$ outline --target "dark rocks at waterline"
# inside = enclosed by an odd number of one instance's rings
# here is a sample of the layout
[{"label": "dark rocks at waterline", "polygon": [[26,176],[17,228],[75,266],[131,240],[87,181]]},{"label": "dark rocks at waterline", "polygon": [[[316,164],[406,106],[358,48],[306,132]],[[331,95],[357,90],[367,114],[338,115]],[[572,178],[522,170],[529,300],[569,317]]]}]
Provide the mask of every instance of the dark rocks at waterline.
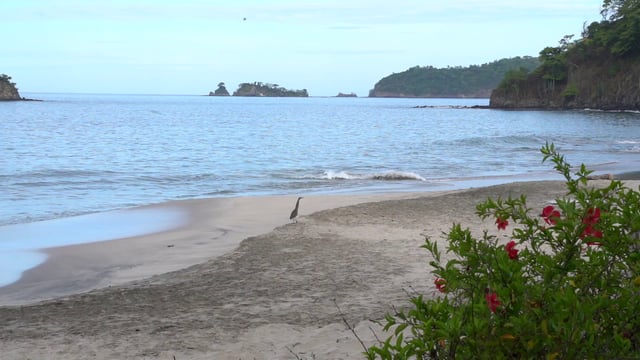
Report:
[{"label": "dark rocks at waterline", "polygon": [[0,102],[8,102],[23,101],[27,101],[40,102],[44,100],[37,99],[33,99],[21,97],[22,98],[14,99],[6,99],[0,98]]},{"label": "dark rocks at waterline", "polygon": [[414,106],[414,108],[424,108],[443,109],[488,109],[491,107],[484,105],[463,106],[461,105],[417,105],[419,106]]}]

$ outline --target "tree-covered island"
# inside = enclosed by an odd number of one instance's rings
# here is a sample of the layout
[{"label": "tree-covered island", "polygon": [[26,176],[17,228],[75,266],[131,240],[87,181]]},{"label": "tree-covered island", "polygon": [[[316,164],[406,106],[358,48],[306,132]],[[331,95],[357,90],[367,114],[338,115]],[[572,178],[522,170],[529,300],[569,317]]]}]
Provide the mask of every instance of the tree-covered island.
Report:
[{"label": "tree-covered island", "polygon": [[298,90],[293,90],[287,89],[276,84],[257,82],[252,83],[241,83],[238,88],[233,94],[233,96],[251,96],[274,97],[309,97],[308,93],[306,89]]},{"label": "tree-covered island", "polygon": [[[306,89],[298,90],[293,90],[287,89],[276,84],[257,82],[251,83],[241,83],[236,91],[233,92],[233,96],[258,97],[309,97],[308,93]],[[214,92],[209,93],[210,96],[228,96],[229,94],[223,82],[218,84],[218,89]]]}]

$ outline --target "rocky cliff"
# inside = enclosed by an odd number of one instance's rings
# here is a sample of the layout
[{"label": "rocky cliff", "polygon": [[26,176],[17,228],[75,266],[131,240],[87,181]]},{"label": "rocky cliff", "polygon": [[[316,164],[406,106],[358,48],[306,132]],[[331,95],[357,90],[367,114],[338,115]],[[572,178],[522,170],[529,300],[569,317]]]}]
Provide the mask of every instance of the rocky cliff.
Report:
[{"label": "rocky cliff", "polygon": [[22,98],[19,93],[15,83],[11,82],[11,77],[4,74],[0,75],[0,101],[4,101],[21,100]]},{"label": "rocky cliff", "polygon": [[559,81],[544,78],[541,72],[534,72],[525,79],[510,82],[508,85],[503,84],[491,93],[490,108],[537,108],[560,109],[582,109],[586,108],[608,110],[640,110],[640,57],[624,58],[607,57],[609,58],[596,58],[586,62],[569,66],[566,79]]},{"label": "rocky cliff", "polygon": [[640,1],[633,1],[605,1],[601,13],[604,19],[584,27],[581,39],[573,41],[573,35],[566,35],[559,43],[558,47],[547,47],[539,53],[541,65],[529,74],[522,69],[510,71],[492,94],[490,100],[490,108],[528,108],[573,109],[587,108],[606,110],[640,110]]}]

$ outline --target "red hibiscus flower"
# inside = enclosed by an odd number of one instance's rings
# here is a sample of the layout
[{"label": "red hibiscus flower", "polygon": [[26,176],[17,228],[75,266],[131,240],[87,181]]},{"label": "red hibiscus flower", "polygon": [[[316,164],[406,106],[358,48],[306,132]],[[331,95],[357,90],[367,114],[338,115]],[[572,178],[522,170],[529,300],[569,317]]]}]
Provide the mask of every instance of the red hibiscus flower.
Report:
[{"label": "red hibiscus flower", "polygon": [[590,208],[587,210],[587,214],[583,219],[583,224],[586,224],[591,225],[595,224],[599,221],[600,217],[600,209],[598,208]]},{"label": "red hibiscus flower", "polygon": [[487,303],[487,305],[492,313],[495,313],[498,306],[502,305],[501,304],[497,297],[497,293],[489,292],[485,295],[485,299]]},{"label": "red hibiscus flower", "polygon": [[515,249],[516,244],[515,241],[511,241],[506,244],[505,249],[510,259],[514,260],[518,258],[518,254],[519,250],[517,249]]},{"label": "red hibiscus flower", "polygon": [[[589,208],[586,215],[583,219],[582,223],[586,225],[586,226],[581,235],[581,239],[588,237],[602,238],[603,235],[601,231],[597,230],[594,226],[598,223],[600,219],[600,215],[601,211],[597,208]],[[597,244],[600,245],[600,243]]]},{"label": "red hibiscus flower", "polygon": [[509,224],[507,220],[506,219],[498,218],[497,217],[496,222],[495,222],[499,230],[505,230],[508,224]]},{"label": "red hibiscus flower", "polygon": [[442,292],[440,293],[445,293],[446,291],[446,280],[442,278],[436,278],[434,282],[438,291]]},{"label": "red hibiscus flower", "polygon": [[561,217],[561,213],[557,210],[551,205],[547,205],[549,206],[544,207],[541,215],[546,223],[550,225],[556,225],[557,221],[557,219]]},{"label": "red hibiscus flower", "polygon": [[603,236],[602,232],[594,228],[592,224],[588,224],[581,234],[580,238],[583,239],[587,237],[603,238],[601,237]]}]

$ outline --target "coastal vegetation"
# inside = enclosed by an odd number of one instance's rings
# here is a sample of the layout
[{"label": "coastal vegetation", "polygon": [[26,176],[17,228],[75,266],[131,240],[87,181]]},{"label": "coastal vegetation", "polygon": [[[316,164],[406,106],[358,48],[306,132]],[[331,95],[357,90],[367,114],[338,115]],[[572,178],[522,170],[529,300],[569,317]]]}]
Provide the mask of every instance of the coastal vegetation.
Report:
[{"label": "coastal vegetation", "polygon": [[0,101],[22,100],[20,95],[16,86],[16,83],[11,81],[12,79],[11,77],[5,74],[0,74]]},{"label": "coastal vegetation", "polygon": [[544,161],[551,160],[555,168],[566,180],[567,194],[540,209],[529,208],[525,195],[487,200],[476,207],[478,216],[495,220],[495,232],[484,231],[480,236],[456,222],[446,235],[448,242],[446,251],[450,260],[441,262],[443,253],[436,241],[426,238],[423,248],[428,251],[435,290],[441,295],[430,298],[415,295],[407,308],[386,316],[384,330],[392,332],[390,337],[365,350],[368,359],[491,359],[632,359],[640,353],[640,320],[637,315],[640,305],[640,256],[638,252],[640,228],[640,191],[624,187],[622,182],[613,180],[605,187],[595,187],[588,184],[589,171],[583,165],[577,169],[570,166],[552,145],[547,144],[541,149]]},{"label": "coastal vegetation", "polygon": [[507,73],[502,81],[491,96],[490,106],[497,108],[591,108],[607,110],[640,110],[640,0],[604,0],[601,13],[604,19],[584,27],[581,38],[574,40],[572,35],[564,36],[556,47],[545,47],[539,54],[540,66],[532,71],[524,69],[515,69]]},{"label": "coastal vegetation", "polygon": [[309,97],[308,93],[306,89],[298,90],[293,90],[287,89],[276,84],[257,82],[251,83],[241,83],[238,88],[233,94],[233,96],[247,96],[270,97]]},{"label": "coastal vegetation", "polygon": [[461,67],[436,68],[432,66],[416,66],[402,72],[390,75],[378,81],[370,92],[368,97],[464,97],[487,98],[509,71],[516,69],[525,69],[522,71],[530,71],[539,66],[540,62],[537,58],[528,56],[497,60],[486,64]]}]

